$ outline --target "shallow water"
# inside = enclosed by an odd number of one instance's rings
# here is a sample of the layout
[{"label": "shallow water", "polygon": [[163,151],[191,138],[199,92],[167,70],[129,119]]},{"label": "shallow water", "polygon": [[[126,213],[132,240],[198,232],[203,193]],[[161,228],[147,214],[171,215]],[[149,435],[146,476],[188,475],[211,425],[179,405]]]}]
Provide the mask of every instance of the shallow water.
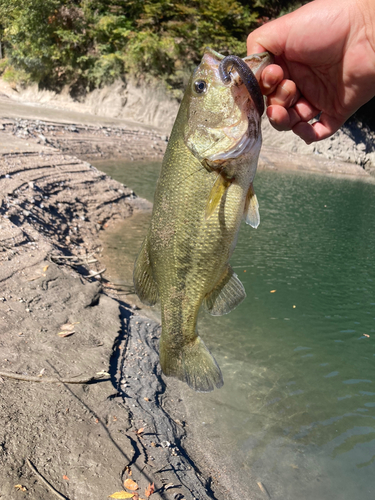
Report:
[{"label": "shallow water", "polygon": [[[201,313],[198,325],[199,332],[219,363],[225,380],[225,387],[210,394],[196,394],[188,389],[183,389],[188,421],[210,457],[214,455],[217,468],[234,465],[238,479],[245,487],[250,473],[265,485],[272,499],[343,500],[358,498],[369,500],[375,498],[375,260],[375,186],[365,182],[304,174],[269,172],[257,173],[255,187],[260,205],[261,224],[257,230],[243,225],[231,264],[245,285],[247,299],[231,314],[220,318]],[[152,188],[157,178],[159,165],[129,165],[114,167],[106,163],[101,169],[130,186],[138,194],[152,200]],[[110,238],[114,247],[121,233],[123,250],[116,263],[118,273],[126,252],[124,281],[129,280],[133,260],[147,225],[147,216],[139,221],[137,237],[125,226]]]}]

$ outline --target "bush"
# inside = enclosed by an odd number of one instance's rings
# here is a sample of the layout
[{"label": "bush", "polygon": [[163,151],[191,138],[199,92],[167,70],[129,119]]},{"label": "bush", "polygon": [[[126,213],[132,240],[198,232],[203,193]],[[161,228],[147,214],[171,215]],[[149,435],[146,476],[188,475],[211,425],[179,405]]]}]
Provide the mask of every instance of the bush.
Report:
[{"label": "bush", "polygon": [[186,76],[201,58],[204,48],[208,45],[224,54],[235,53],[239,55],[245,55],[247,34],[267,17],[267,13],[275,14],[291,2],[280,0],[101,0],[0,0],[0,24],[10,66],[8,77],[21,78],[36,82],[43,86],[57,89],[67,83],[86,90],[109,83],[126,74],[143,81],[162,82],[176,96],[186,81]]}]

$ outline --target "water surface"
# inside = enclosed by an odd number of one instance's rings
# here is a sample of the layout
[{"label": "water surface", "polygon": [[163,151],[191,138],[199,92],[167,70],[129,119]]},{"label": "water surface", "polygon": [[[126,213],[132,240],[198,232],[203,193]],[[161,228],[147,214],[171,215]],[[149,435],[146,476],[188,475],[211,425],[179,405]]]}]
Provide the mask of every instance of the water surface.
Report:
[{"label": "water surface", "polygon": [[[233,463],[239,481],[245,486],[250,474],[266,485],[272,499],[289,500],[347,500],[357,498],[368,500],[375,498],[375,272],[374,258],[375,238],[375,186],[367,182],[295,173],[262,172],[257,173],[255,188],[260,205],[261,224],[257,230],[243,225],[231,264],[244,284],[248,297],[235,311],[224,317],[213,317],[201,312],[198,330],[220,365],[225,381],[224,387],[210,394],[197,394],[187,389],[182,389],[187,408],[187,421],[207,451],[207,460],[214,455],[216,468]],[[159,165],[122,165],[121,169],[107,164],[100,168],[130,186],[137,193],[151,200]],[[110,245],[120,241],[123,248],[116,265],[119,274],[125,248],[129,254],[122,279],[130,281],[129,271],[148,222],[146,215],[139,223],[136,238],[123,226],[112,238]]]}]

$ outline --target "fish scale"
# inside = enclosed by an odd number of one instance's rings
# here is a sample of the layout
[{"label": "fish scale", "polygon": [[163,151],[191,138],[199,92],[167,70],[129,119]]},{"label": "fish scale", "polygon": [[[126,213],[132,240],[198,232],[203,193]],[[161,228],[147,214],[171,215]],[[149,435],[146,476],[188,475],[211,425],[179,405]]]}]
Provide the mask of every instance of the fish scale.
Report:
[{"label": "fish scale", "polygon": [[[143,302],[153,306],[160,299],[162,327],[160,343],[160,364],[165,375],[175,377],[185,382],[196,391],[207,392],[223,385],[223,378],[219,367],[197,333],[197,316],[202,303],[212,315],[226,314],[236,307],[246,296],[243,286],[229,266],[229,260],[235,246],[241,221],[253,196],[252,183],[256,170],[261,141],[260,136],[260,117],[245,86],[238,76],[234,75],[230,84],[224,84],[218,71],[223,56],[207,48],[201,63],[190,80],[171,134],[156,189],[150,227],[135,264],[134,283],[136,291]],[[270,61],[268,53],[244,59],[257,75]],[[207,205],[212,198],[211,208],[207,216]]]}]

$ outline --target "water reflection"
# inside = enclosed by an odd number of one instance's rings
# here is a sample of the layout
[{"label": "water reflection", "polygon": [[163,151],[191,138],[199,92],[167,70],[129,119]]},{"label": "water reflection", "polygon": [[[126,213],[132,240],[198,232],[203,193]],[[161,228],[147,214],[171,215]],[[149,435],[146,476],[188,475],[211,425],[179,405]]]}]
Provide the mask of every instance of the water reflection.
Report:
[{"label": "water reflection", "polygon": [[[225,384],[221,390],[210,394],[196,394],[180,384],[190,427],[204,447],[208,463],[214,456],[213,467],[231,469],[240,483],[246,486],[250,474],[263,482],[274,499],[346,500],[355,498],[372,499],[375,493],[374,455],[375,443],[375,295],[373,250],[375,243],[375,186],[367,183],[291,173],[259,172],[255,186],[260,205],[261,224],[257,230],[242,227],[232,264],[246,288],[248,298],[230,315],[218,318],[201,313],[198,325],[199,332],[222,368]],[[121,253],[116,265],[121,265],[128,280],[140,237],[124,226],[121,232],[126,235]],[[142,188],[130,185],[136,191]]]}]

